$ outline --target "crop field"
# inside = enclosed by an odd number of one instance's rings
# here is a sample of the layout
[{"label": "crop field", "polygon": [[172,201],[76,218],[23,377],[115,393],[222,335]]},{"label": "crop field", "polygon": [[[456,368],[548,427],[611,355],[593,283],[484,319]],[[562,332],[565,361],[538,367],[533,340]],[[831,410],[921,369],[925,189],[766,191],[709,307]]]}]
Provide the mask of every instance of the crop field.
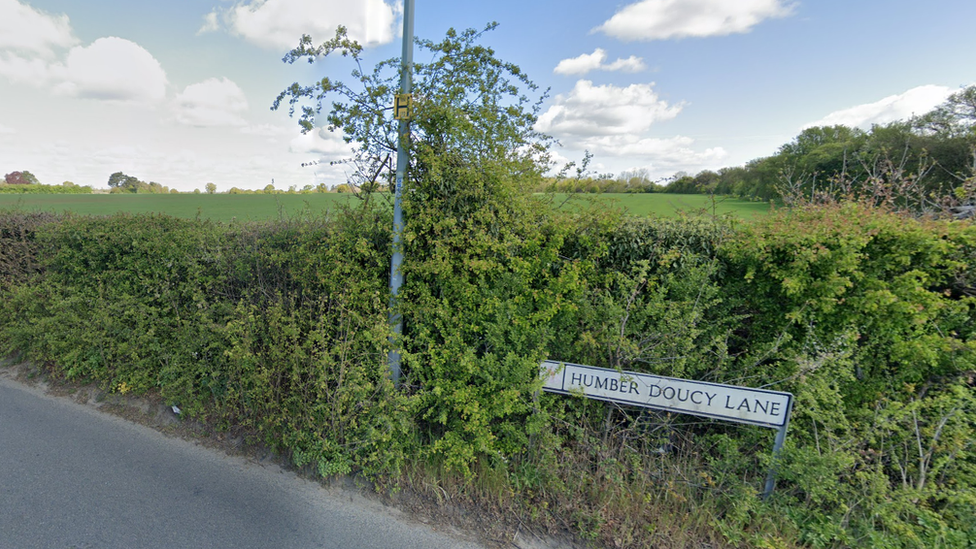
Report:
[{"label": "crop field", "polygon": [[320,214],[337,205],[354,199],[350,195],[327,193],[323,194],[275,194],[271,195],[243,194],[109,194],[69,195],[0,195],[0,209],[14,209],[62,212],[66,211],[82,215],[110,215],[121,212],[130,213],[157,213],[182,218],[201,218],[227,222],[235,219],[241,221],[257,221],[296,216],[305,213],[315,215]]},{"label": "crop field", "polygon": [[684,213],[688,214],[703,213],[721,216],[731,215],[744,220],[748,220],[767,213],[770,208],[769,203],[720,196],[668,194],[662,193],[649,193],[645,194],[577,194],[573,195],[561,194],[554,195],[554,204],[563,207],[583,207],[594,202],[606,202],[624,209],[631,215],[645,217],[650,216],[669,217]]},{"label": "crop field", "polygon": [[[110,215],[121,212],[132,213],[156,213],[183,218],[199,217],[216,221],[258,221],[306,215],[318,215],[340,204],[356,200],[352,195],[328,193],[314,194],[213,194],[140,194],[43,195],[39,194],[9,195],[0,194],[0,209],[12,209],[62,212],[67,211],[82,215]],[[690,213],[703,212],[719,215],[733,215],[747,221],[770,210],[767,203],[719,197],[713,198],[705,195],[637,194],[572,195],[558,194],[553,196],[556,206],[567,208],[584,208],[595,202],[607,202],[623,208],[631,215],[669,217],[681,212]]]}]

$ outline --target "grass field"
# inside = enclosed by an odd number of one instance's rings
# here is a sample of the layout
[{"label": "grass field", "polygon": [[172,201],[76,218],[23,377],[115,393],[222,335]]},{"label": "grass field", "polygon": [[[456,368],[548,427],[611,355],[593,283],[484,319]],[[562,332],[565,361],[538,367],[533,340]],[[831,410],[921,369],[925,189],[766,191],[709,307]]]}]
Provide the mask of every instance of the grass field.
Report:
[{"label": "grass field", "polygon": [[[316,215],[355,198],[349,195],[329,193],[317,194],[235,195],[219,194],[212,195],[202,194],[131,195],[117,194],[67,195],[14,195],[0,194],[0,209],[38,210],[59,212],[68,211],[83,215],[109,215],[120,212],[137,213],[157,213],[184,218],[200,217],[220,221],[258,221],[307,214]],[[769,204],[720,197],[714,198],[702,195],[647,194],[566,195],[556,194],[553,203],[566,207],[584,207],[594,200],[611,203],[626,209],[629,214],[637,216],[673,216],[680,212],[703,212],[720,215],[730,214],[743,219],[751,219],[768,211]]]},{"label": "grass field", "polygon": [[183,218],[194,218],[198,216],[218,221],[256,221],[295,216],[301,213],[319,214],[338,204],[350,200],[350,195],[328,193],[324,194],[276,194],[272,195],[220,194],[141,194],[41,195],[0,195],[0,209],[38,210],[60,212],[66,211],[83,215],[109,215],[121,212],[134,213],[158,213]]},{"label": "grass field", "polygon": [[583,207],[592,201],[608,202],[623,208],[631,215],[645,217],[649,216],[668,217],[675,216],[680,212],[689,214],[704,213],[721,216],[730,215],[746,220],[752,219],[769,211],[769,203],[744,200],[726,197],[713,197],[706,195],[685,195],[657,193],[649,194],[605,194],[601,195],[581,194],[572,195],[558,194],[554,195],[554,203],[566,207]]}]

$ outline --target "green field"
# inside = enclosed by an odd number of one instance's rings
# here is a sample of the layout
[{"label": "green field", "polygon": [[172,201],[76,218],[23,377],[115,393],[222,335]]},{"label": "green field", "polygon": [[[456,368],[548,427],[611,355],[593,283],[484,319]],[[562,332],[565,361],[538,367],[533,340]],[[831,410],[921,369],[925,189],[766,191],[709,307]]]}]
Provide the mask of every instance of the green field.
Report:
[{"label": "green field", "polygon": [[[307,214],[316,215],[354,199],[351,195],[329,193],[325,194],[309,194],[237,195],[221,194],[168,194],[164,195],[142,194],[40,195],[0,195],[0,209],[15,209],[34,211],[70,212],[83,215],[111,215],[119,212],[136,213],[157,213],[184,218],[200,217],[220,221],[258,221]],[[700,195],[651,194],[558,195],[554,197],[554,203],[563,207],[585,207],[593,201],[610,202],[626,209],[629,214],[639,216],[674,216],[678,212],[694,213],[699,212],[721,215],[730,214],[747,220],[767,212],[770,206],[766,203]]]},{"label": "green field", "polygon": [[667,217],[676,216],[679,212],[688,214],[703,213],[721,216],[730,215],[747,220],[769,212],[770,203],[745,200],[728,197],[714,197],[706,195],[689,195],[654,193],[646,194],[604,194],[600,195],[584,194],[569,195],[565,194],[554,194],[554,203],[563,207],[583,207],[593,201],[606,202],[623,208],[631,215],[644,217],[651,216]]},{"label": "green field", "polygon": [[304,213],[319,214],[338,204],[350,201],[351,195],[329,193],[328,194],[275,194],[271,195],[225,194],[102,194],[80,195],[0,195],[0,209],[14,209],[62,212],[66,211],[83,215],[110,215],[121,212],[132,213],[158,213],[183,218],[201,217],[218,221],[254,221],[274,219],[280,216],[291,217]]}]

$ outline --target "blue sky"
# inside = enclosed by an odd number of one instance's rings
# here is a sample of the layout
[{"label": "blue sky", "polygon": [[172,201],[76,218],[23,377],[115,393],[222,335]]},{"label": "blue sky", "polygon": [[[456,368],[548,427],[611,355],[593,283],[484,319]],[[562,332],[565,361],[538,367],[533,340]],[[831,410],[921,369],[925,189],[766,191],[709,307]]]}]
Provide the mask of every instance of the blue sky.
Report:
[{"label": "blue sky", "polygon": [[[416,0],[416,36],[438,40],[448,28],[481,28],[492,20],[501,25],[483,39],[502,59],[518,64],[542,87],[551,91],[537,126],[562,142],[556,156],[564,161],[579,160],[586,149],[595,154],[591,169],[604,174],[642,169],[654,179],[736,165],[774,153],[806,126],[831,122],[863,127],[924,113],[960,87],[976,83],[975,3],[971,0],[889,1],[778,0],[464,1]],[[301,135],[296,121],[269,109],[277,93],[293,82],[307,83],[322,76],[346,77],[351,67],[331,58],[312,66],[282,64],[281,58],[304,32],[324,41],[340,23],[367,46],[369,62],[399,56],[402,4],[389,0],[171,0],[164,2],[101,0],[0,0],[0,171],[29,170],[45,183],[72,182],[106,188],[109,174],[118,171],[187,192],[213,181],[219,189],[298,186],[343,183],[347,174],[327,163],[349,154],[343,142],[324,130]]]}]

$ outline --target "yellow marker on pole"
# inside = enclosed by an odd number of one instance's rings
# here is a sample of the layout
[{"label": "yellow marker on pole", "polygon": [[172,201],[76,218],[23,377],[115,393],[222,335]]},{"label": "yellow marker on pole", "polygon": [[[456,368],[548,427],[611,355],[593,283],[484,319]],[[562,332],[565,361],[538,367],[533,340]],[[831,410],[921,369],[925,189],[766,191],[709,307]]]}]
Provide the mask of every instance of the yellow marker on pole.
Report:
[{"label": "yellow marker on pole", "polygon": [[409,121],[413,115],[413,98],[412,94],[407,93],[405,94],[395,94],[394,115],[394,119],[399,120],[405,120]]}]

